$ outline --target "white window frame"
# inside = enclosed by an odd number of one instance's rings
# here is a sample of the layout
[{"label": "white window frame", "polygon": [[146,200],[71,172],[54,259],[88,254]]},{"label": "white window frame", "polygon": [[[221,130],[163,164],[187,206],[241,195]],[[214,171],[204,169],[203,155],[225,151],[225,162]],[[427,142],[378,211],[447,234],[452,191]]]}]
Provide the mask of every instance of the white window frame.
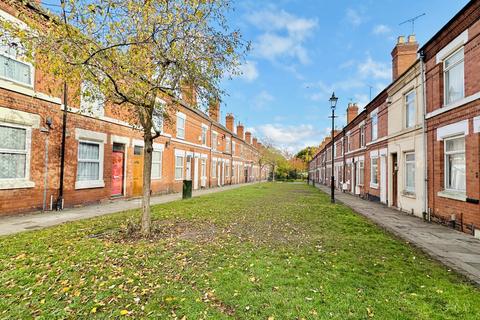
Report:
[{"label": "white window frame", "polygon": [[[175,154],[175,160],[174,165],[175,169],[174,173],[175,179],[176,181],[183,180],[184,178],[184,168],[185,156],[183,155]],[[180,178],[178,175],[177,177],[177,169],[180,169],[181,174]],[[180,166],[177,161],[181,157]]]},{"label": "white window frame", "polygon": [[364,186],[364,166],[364,162],[363,160],[359,160],[357,163],[356,177],[357,185],[362,186]]},{"label": "white window frame", "polygon": [[[404,125],[405,123],[405,128],[411,128],[415,126],[416,120],[416,91],[414,90],[410,90],[412,91],[407,92],[404,97],[405,109],[405,120]],[[412,123],[409,123],[409,116],[411,111],[412,114],[413,113]],[[410,95],[413,95],[413,99],[410,103],[412,104],[409,104],[409,100],[408,99]],[[409,111],[410,106],[412,110],[410,111]]]},{"label": "white window frame", "polygon": [[[177,111],[176,118],[176,137],[180,139],[185,139],[185,134],[186,134],[185,130],[186,126],[186,116],[184,113],[178,112]],[[180,126],[180,122],[179,119],[182,119],[183,121],[183,126]]]},{"label": "white window frame", "polygon": [[361,125],[360,126],[360,147],[365,147],[365,125],[363,124]]},{"label": "white window frame", "polygon": [[208,138],[207,140],[208,130],[208,126],[204,124],[202,124],[201,127],[201,144],[204,146],[208,145],[207,144]]},{"label": "white window frame", "polygon": [[232,155],[235,155],[236,149],[236,142],[234,141],[232,141]]},{"label": "white window frame", "polygon": [[216,131],[212,131],[212,148],[215,152],[218,148],[217,148],[218,146],[218,133]]},{"label": "white window frame", "polygon": [[[77,169],[75,177],[76,180],[75,185],[75,189],[99,188],[104,187],[103,173],[104,165],[104,143],[94,140],[82,139],[78,139],[77,154]],[[99,156],[98,160],[99,166],[99,172],[97,180],[78,180],[78,171],[79,163],[86,159],[79,159],[79,152],[81,143],[94,144],[98,145],[99,149]],[[91,161],[95,159],[88,159],[89,160],[84,162],[98,162],[96,161]]]},{"label": "white window frame", "polygon": [[[405,170],[404,177],[404,192],[415,194],[416,185],[415,183],[416,175],[416,158],[415,152],[405,152],[404,155],[404,172]],[[412,165],[413,163],[413,186],[409,186],[407,183],[408,169],[408,164]],[[414,155],[414,160],[407,160],[407,155]]]},{"label": "white window frame", "polygon": [[371,122],[371,141],[376,141],[378,138],[378,112],[374,112],[370,114]]},{"label": "white window frame", "polygon": [[[3,76],[0,75],[0,78],[19,85],[29,88],[33,88],[34,86],[35,69],[33,65],[33,64],[30,63],[22,59],[12,55],[5,53],[0,52],[0,55],[15,62],[28,66],[30,73],[30,83],[27,83],[13,79],[9,77]],[[7,14],[9,16],[7,17],[4,15],[7,13],[2,12],[1,17],[2,15],[1,19],[7,18],[7,20],[12,20],[15,24],[17,21],[15,20],[21,21],[15,18],[11,19],[10,17],[14,17]],[[14,38],[11,42],[18,43],[19,43],[19,40]],[[19,44],[19,48],[23,45]],[[1,31],[5,33],[5,30]]]},{"label": "white window frame", "polygon": [[217,160],[212,160],[211,173],[211,178],[216,178],[217,176]]},{"label": "white window frame", "polygon": [[[449,137],[444,139],[444,190],[454,192],[462,193],[466,193],[466,180],[465,183],[465,189],[459,189],[447,188],[448,182],[447,184],[448,178],[447,171],[449,173],[447,157],[448,155],[457,154],[464,154],[465,162],[465,167],[467,163],[466,158],[465,142],[466,143],[464,135],[458,135],[456,136]],[[460,138],[464,140],[464,148],[463,150],[455,151],[448,151],[448,153],[446,149],[447,143],[447,141],[452,140],[460,139]],[[467,178],[466,174],[465,173],[465,178]]]},{"label": "white window frame", "polygon": [[[444,98],[444,106],[449,105],[461,100],[465,97],[465,70],[464,57],[465,59],[464,52],[464,46],[462,46],[458,48],[453,52],[443,59],[443,76]],[[463,73],[462,71],[463,76],[462,95],[456,100],[448,102],[447,74],[449,71],[460,63],[464,64],[463,65]],[[447,68],[445,67],[446,61],[452,57],[456,54],[460,52],[461,51],[463,51],[463,58]]]},{"label": "white window frame", "polygon": [[[378,188],[379,184],[378,177],[378,156],[373,156],[375,157],[371,157],[370,162],[370,187],[374,188]],[[374,166],[376,169],[377,170],[373,170]],[[375,181],[372,179],[375,178]],[[375,171],[375,176],[374,174]],[[375,161],[375,165],[374,164]]]},{"label": "white window frame", "polygon": [[[151,179],[156,180],[158,180],[162,178],[163,160],[163,152],[162,150],[154,149],[152,153],[152,169],[155,165],[159,166],[159,174],[158,176],[154,176],[153,173],[153,169]],[[154,153],[160,153],[160,160],[158,161],[154,161],[153,154]]]},{"label": "white window frame", "polygon": [[7,127],[23,129],[25,130],[25,151],[6,149],[0,149],[0,153],[12,153],[25,154],[25,176],[22,178],[12,178],[0,179],[0,190],[5,189],[30,188],[35,186],[34,182],[30,181],[31,142],[32,127],[23,125],[16,124],[5,122],[0,122],[0,125]]},{"label": "white window frame", "polygon": [[226,139],[225,151],[228,153],[231,153],[231,137],[227,136]]}]

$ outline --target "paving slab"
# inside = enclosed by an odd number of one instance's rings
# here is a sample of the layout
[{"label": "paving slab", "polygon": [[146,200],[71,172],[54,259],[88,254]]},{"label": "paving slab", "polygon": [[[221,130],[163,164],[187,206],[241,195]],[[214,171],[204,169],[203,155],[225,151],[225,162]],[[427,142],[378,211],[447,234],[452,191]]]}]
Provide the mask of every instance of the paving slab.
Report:
[{"label": "paving slab", "polygon": [[[137,209],[141,207],[141,198],[133,199],[117,199],[104,203],[73,208],[67,208],[61,211],[35,212],[24,214],[0,217],[0,236],[5,235],[13,234],[26,231],[41,229],[67,222],[90,218],[114,213],[133,209]],[[239,188],[254,183],[242,184],[230,185],[217,188],[213,188],[193,191],[193,197]],[[151,197],[151,205],[166,203],[182,199],[181,193],[170,194]]]},{"label": "paving slab", "polygon": [[[364,216],[379,226],[391,232],[397,236],[407,241],[450,268],[464,275],[479,287],[480,285],[480,240],[472,236],[441,225],[425,221],[418,217],[390,208],[383,204],[362,199],[356,196],[350,194],[337,191],[335,196],[336,200],[351,208],[358,213]],[[319,184],[315,186],[322,191],[328,194],[330,193],[330,188]]]}]

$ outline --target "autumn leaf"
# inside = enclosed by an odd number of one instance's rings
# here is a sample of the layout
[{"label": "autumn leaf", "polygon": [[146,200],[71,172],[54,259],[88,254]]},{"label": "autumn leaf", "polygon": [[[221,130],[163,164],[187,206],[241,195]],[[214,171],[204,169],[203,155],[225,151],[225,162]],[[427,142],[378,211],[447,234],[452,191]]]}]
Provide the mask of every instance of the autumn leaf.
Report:
[{"label": "autumn leaf", "polygon": [[129,311],[125,309],[120,311],[120,315],[126,315],[130,312]]}]

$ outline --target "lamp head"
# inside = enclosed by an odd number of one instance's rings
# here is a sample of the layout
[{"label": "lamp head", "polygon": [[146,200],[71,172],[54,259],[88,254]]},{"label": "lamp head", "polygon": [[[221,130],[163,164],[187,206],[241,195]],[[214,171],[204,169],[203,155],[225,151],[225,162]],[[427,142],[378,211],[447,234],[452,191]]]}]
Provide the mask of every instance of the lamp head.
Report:
[{"label": "lamp head", "polygon": [[332,95],[329,100],[331,104],[331,108],[334,109],[335,109],[338,99],[339,98],[335,96],[334,92],[333,91]]}]

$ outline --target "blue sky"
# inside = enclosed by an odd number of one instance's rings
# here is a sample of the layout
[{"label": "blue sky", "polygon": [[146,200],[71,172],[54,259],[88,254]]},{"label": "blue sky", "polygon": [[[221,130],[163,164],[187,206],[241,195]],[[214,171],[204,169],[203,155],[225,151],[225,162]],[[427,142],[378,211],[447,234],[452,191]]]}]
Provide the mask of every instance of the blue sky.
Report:
[{"label": "blue sky", "polygon": [[339,128],[345,123],[346,106],[349,101],[357,102],[363,107],[369,100],[369,85],[373,87],[372,98],[391,81],[391,52],[399,35],[411,34],[411,24],[398,24],[416,15],[427,13],[415,23],[415,33],[420,46],[428,40],[466,4],[468,0],[429,1],[421,0],[384,1],[370,0],[363,1],[343,0],[330,1],[322,0],[264,0],[260,1],[235,0],[235,11],[228,16],[232,27],[240,29],[244,37],[252,42],[253,47],[242,67],[243,75],[232,80],[225,81],[223,87],[229,94],[223,98],[222,118],[230,112],[259,138],[265,137],[281,148],[294,152],[307,145],[317,145],[330,129],[330,111],[328,99],[333,90],[339,98],[337,109],[339,116],[336,120]]}]

